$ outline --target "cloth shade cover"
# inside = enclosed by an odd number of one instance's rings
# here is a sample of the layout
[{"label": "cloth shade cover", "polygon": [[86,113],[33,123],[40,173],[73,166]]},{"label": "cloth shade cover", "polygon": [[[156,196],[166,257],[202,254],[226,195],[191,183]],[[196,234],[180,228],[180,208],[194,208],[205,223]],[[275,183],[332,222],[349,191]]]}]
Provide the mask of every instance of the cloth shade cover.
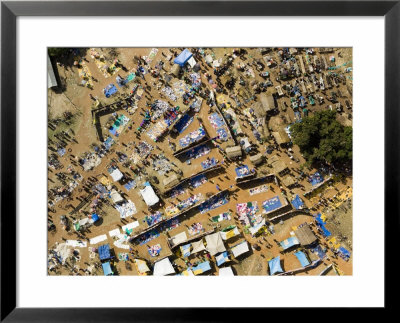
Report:
[{"label": "cloth shade cover", "polygon": [[159,202],[159,198],[158,197],[155,193],[153,189],[150,185],[148,185],[142,190],[140,190],[140,192],[145,202],[148,206],[152,206],[158,203]]},{"label": "cloth shade cover", "polygon": [[163,276],[175,273],[175,271],[168,257],[165,258],[155,263],[154,266],[153,275],[156,276]]},{"label": "cloth shade cover", "polygon": [[224,267],[219,269],[219,276],[234,276],[234,274],[231,267],[230,266],[228,267]]},{"label": "cloth shade cover", "polygon": [[269,267],[270,275],[273,275],[277,273],[282,273],[283,271],[281,267],[280,260],[280,256],[277,257],[272,259],[268,262]]},{"label": "cloth shade cover", "polygon": [[102,267],[103,271],[105,276],[111,275],[113,274],[110,263],[108,262],[104,263],[103,262]]},{"label": "cloth shade cover", "polygon": [[248,243],[245,239],[244,241],[232,248],[231,250],[235,258],[249,251]]},{"label": "cloth shade cover", "polygon": [[218,232],[205,236],[207,245],[206,248],[212,256],[220,252],[226,251],[226,249],[223,243],[221,236],[219,232]]}]

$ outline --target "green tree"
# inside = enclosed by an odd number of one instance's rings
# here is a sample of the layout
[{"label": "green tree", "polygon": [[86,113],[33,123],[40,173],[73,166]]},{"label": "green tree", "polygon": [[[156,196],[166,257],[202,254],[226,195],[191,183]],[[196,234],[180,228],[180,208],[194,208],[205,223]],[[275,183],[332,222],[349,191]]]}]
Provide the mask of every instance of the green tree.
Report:
[{"label": "green tree", "polygon": [[338,165],[341,164],[351,162],[352,158],[352,127],[341,125],[336,119],[336,112],[328,110],[314,113],[314,114],[304,118],[302,122],[296,124],[291,127],[293,143],[299,146],[302,153],[309,165],[319,162]]},{"label": "green tree", "polygon": [[63,55],[64,54],[68,54],[70,49],[71,48],[48,48],[48,52],[50,56],[58,57]]}]

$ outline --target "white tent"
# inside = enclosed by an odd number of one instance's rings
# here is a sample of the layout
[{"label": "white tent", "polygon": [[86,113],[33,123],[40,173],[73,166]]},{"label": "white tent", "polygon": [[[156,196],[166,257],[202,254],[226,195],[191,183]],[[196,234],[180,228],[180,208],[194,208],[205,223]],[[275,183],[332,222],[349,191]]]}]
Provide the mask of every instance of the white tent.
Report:
[{"label": "white tent", "polygon": [[158,203],[159,202],[159,198],[158,197],[155,193],[153,189],[150,185],[148,185],[142,190],[140,190],[140,192],[144,200],[148,206],[152,206]]},{"label": "white tent", "polygon": [[115,190],[113,189],[110,194],[111,198],[114,203],[116,203],[120,202],[124,200],[120,194]]},{"label": "white tent", "polygon": [[113,181],[118,181],[122,179],[123,177],[123,175],[121,171],[117,168],[113,170],[110,174],[110,175],[113,179]]},{"label": "white tent", "polygon": [[220,252],[226,251],[225,247],[222,240],[221,236],[219,232],[218,232],[205,236],[207,246],[206,248],[212,256]]},{"label": "white tent", "polygon": [[174,236],[170,239],[170,242],[172,247],[184,242],[187,240],[187,236],[185,232],[182,232]]},{"label": "white tent", "polygon": [[203,242],[203,239],[200,240],[192,243],[192,248],[193,248],[191,252],[192,254],[202,251],[206,249]]},{"label": "white tent", "polygon": [[219,276],[234,276],[234,274],[230,266],[228,267],[224,267],[219,269]]},{"label": "white tent", "polygon": [[153,275],[156,276],[163,276],[175,273],[175,271],[168,257],[165,258],[155,263],[154,266]]},{"label": "white tent", "polygon": [[244,241],[237,245],[233,248],[231,250],[235,258],[249,251],[248,243],[245,239]]},{"label": "white tent", "polygon": [[196,64],[196,62],[194,58],[193,59],[193,55],[188,61],[188,64],[193,68]]},{"label": "white tent", "polygon": [[54,71],[52,64],[50,60],[50,58],[47,54],[47,66],[48,84],[48,88],[50,88],[54,87],[58,85],[56,79]]},{"label": "white tent", "polygon": [[139,222],[137,221],[133,221],[135,222],[128,223],[127,225],[123,226],[122,227],[123,232],[127,232],[125,231],[127,230],[133,229],[139,226]]}]

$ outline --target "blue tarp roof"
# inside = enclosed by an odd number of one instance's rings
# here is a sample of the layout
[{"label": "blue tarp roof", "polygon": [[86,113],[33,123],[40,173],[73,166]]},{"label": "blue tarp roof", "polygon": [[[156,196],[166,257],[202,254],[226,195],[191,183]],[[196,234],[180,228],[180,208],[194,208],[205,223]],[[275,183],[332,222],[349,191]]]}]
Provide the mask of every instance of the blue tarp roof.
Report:
[{"label": "blue tarp roof", "polygon": [[187,62],[193,55],[188,49],[186,49],[180,53],[174,60],[175,65],[176,64],[179,64],[180,66],[184,66]]},{"label": "blue tarp roof", "polygon": [[272,211],[282,206],[281,202],[278,195],[268,200],[264,201],[262,205],[264,209],[268,212]]},{"label": "blue tarp roof", "polygon": [[324,181],[324,179],[322,175],[318,172],[314,173],[311,177],[311,184],[314,186]]},{"label": "blue tarp roof", "polygon": [[237,177],[243,177],[251,174],[249,169],[247,165],[245,165],[235,168],[235,170]]},{"label": "blue tarp roof", "polygon": [[327,230],[325,226],[325,222],[322,220],[320,212],[318,215],[317,213],[316,220],[317,224],[321,229],[323,233],[324,236],[327,237],[331,236],[331,232]]},{"label": "blue tarp roof", "polygon": [[296,245],[298,245],[300,244],[297,238],[298,237],[289,237],[289,238],[285,240],[280,242],[281,247],[285,250],[290,248]]},{"label": "blue tarp roof", "polygon": [[226,251],[224,252],[220,255],[216,257],[217,262],[217,266],[219,266],[226,262],[228,260],[229,260],[228,256],[228,252]]},{"label": "blue tarp roof", "polygon": [[106,97],[109,97],[117,92],[118,90],[115,86],[115,85],[111,83],[112,84],[110,84],[103,90]]},{"label": "blue tarp roof", "polygon": [[270,275],[274,275],[276,273],[282,273],[283,271],[280,264],[280,256],[279,256],[275,258],[274,258],[268,262],[269,267]]},{"label": "blue tarp roof", "polygon": [[195,267],[190,269],[194,272],[199,269],[202,270],[203,273],[209,270],[211,270],[210,264],[209,261],[205,261],[205,262],[199,264]]},{"label": "blue tarp roof", "polygon": [[341,246],[340,248],[339,246],[339,252],[341,253],[346,257],[350,258],[350,254],[351,255],[349,251],[348,250]]},{"label": "blue tarp roof", "polygon": [[93,213],[92,216],[92,220],[95,222],[99,220],[99,216],[95,213]]},{"label": "blue tarp roof", "polygon": [[102,264],[103,271],[105,276],[112,275],[113,273],[109,262],[105,263]]},{"label": "blue tarp roof", "polygon": [[300,207],[304,205],[303,201],[301,199],[297,194],[295,198],[292,202],[292,204],[296,209],[300,209]]},{"label": "blue tarp roof", "polygon": [[302,266],[305,267],[309,265],[310,263],[310,262],[307,258],[305,254],[301,251],[298,251],[294,253],[295,255],[298,259]]},{"label": "blue tarp roof", "polygon": [[103,245],[98,248],[98,252],[99,254],[100,260],[104,260],[112,258],[111,257],[109,244],[104,244],[106,245]]}]

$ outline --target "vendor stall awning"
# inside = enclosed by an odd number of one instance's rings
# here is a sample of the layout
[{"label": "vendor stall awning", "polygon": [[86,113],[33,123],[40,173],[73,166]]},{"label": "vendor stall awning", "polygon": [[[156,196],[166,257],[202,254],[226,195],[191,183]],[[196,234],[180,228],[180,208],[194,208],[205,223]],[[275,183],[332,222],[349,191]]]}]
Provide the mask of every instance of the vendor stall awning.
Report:
[{"label": "vendor stall awning", "polygon": [[135,259],[135,263],[138,271],[139,271],[139,273],[143,274],[149,271],[150,271],[150,270],[147,265],[145,261],[140,259]]},{"label": "vendor stall awning", "polygon": [[248,243],[245,239],[244,241],[232,248],[231,250],[235,258],[236,258],[241,255],[249,251]]},{"label": "vendor stall awning", "polygon": [[150,185],[146,185],[144,189],[142,190],[140,190],[140,192],[143,198],[148,206],[152,206],[158,203],[159,202],[159,198],[158,197],[155,193],[153,189]]},{"label": "vendor stall awning", "polygon": [[172,247],[180,244],[181,243],[185,242],[187,240],[187,236],[185,232],[182,232],[170,238],[171,245]]},{"label": "vendor stall awning", "polygon": [[106,260],[111,258],[110,248],[108,244],[103,245],[99,246],[98,251],[98,255],[99,253],[100,260]]},{"label": "vendor stall awning", "polygon": [[270,275],[273,275],[277,273],[282,273],[283,271],[281,267],[280,260],[280,256],[274,258],[268,262],[269,267]]},{"label": "vendor stall awning", "polygon": [[219,276],[234,276],[234,274],[231,267],[230,266],[228,267],[220,268],[219,271]]},{"label": "vendor stall awning", "polygon": [[202,251],[206,249],[203,242],[203,239],[200,240],[192,243],[192,254]]},{"label": "vendor stall awning", "polygon": [[216,256],[216,260],[217,266],[219,266],[223,264],[228,261],[229,261],[228,252],[224,252],[220,254],[221,255]]},{"label": "vendor stall awning", "polygon": [[289,238],[285,240],[280,242],[281,247],[285,250],[297,245],[301,244],[300,243],[296,237],[289,237]]},{"label": "vendor stall awning", "polygon": [[111,275],[113,274],[110,263],[108,262],[104,263],[103,262],[102,267],[103,271],[105,276]]},{"label": "vendor stall awning", "polygon": [[168,257],[165,258],[155,263],[154,266],[153,275],[156,276],[163,276],[175,273],[175,271]]},{"label": "vendor stall awning", "polygon": [[178,64],[183,67],[189,60],[193,55],[192,54],[188,49],[184,49],[174,60],[174,63],[177,64]]},{"label": "vendor stall awning", "polygon": [[225,247],[222,240],[221,236],[219,232],[218,232],[205,236],[207,245],[206,248],[212,256],[220,252],[226,251]]},{"label": "vendor stall awning", "polygon": [[301,264],[303,268],[304,267],[309,266],[310,262],[307,258],[305,254],[301,251],[298,251],[294,253],[297,258]]}]

